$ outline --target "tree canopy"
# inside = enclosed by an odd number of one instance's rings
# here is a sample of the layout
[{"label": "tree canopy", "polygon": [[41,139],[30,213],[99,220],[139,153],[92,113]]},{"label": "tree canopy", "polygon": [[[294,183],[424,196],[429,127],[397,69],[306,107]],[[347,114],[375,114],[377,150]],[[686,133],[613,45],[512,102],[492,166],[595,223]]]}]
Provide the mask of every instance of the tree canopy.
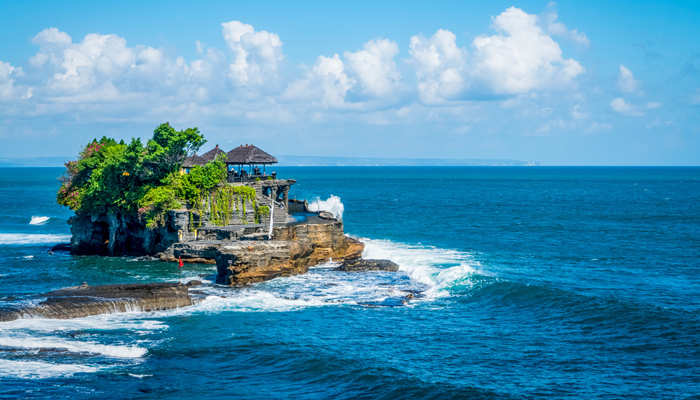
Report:
[{"label": "tree canopy", "polygon": [[137,214],[145,218],[148,225],[152,227],[162,222],[165,211],[182,207],[198,199],[226,180],[226,164],[219,158],[203,166],[194,166],[186,176],[178,173],[186,155],[196,152],[206,141],[197,128],[190,128],[180,131],[176,130],[167,123],[163,123],[155,129],[153,137],[144,145],[138,137],[127,143],[104,137],[91,141],[81,152],[77,160],[66,163],[67,172],[64,182],[56,195],[58,203],[69,207],[76,212],[97,215],[113,212],[124,214]]}]

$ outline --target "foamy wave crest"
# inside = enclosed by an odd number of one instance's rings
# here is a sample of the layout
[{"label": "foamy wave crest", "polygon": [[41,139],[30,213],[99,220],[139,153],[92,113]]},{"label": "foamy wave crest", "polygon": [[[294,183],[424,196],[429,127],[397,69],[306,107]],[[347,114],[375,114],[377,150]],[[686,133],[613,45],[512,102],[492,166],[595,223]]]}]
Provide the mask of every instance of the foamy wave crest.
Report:
[{"label": "foamy wave crest", "polygon": [[147,350],[141,347],[133,346],[106,345],[90,342],[68,340],[58,337],[43,337],[21,336],[15,336],[13,337],[0,337],[0,346],[4,347],[26,349],[59,349],[74,353],[85,353],[98,354],[113,358],[139,358],[146,354]]},{"label": "foamy wave crest", "polygon": [[111,330],[128,330],[140,333],[144,333],[167,329],[168,325],[162,321],[150,319],[141,319],[142,313],[137,312],[133,313],[106,314],[70,319],[22,318],[7,322],[0,323],[0,333],[4,333],[8,331],[17,331],[22,330],[36,332],[50,332],[48,333],[94,330],[98,331]]},{"label": "foamy wave crest", "polygon": [[32,216],[30,221],[29,224],[32,225],[43,225],[47,223],[49,221],[50,217],[46,216]]},{"label": "foamy wave crest", "polygon": [[0,376],[23,378],[32,378],[39,379],[68,376],[78,373],[92,373],[97,372],[100,368],[92,366],[77,364],[60,364],[37,361],[28,361],[8,360],[0,359]]},{"label": "foamy wave crest", "polygon": [[[103,315],[64,320],[37,318],[26,318],[0,323],[0,354],[6,349],[19,349],[26,350],[24,357],[42,357],[42,350],[58,350],[50,353],[54,358],[63,356],[67,360],[75,360],[75,354],[87,355],[91,358],[98,356],[100,366],[95,366],[61,362],[57,359],[46,362],[42,360],[14,360],[0,359],[0,376],[8,376],[26,379],[38,379],[72,375],[76,373],[93,373],[99,370],[116,366],[134,365],[143,361],[148,349],[142,346],[151,341],[140,336],[167,329],[168,325],[161,321],[143,317],[146,313],[128,313]],[[94,338],[99,337],[112,341],[115,337],[114,333],[124,330],[137,334],[141,337],[135,343],[139,345],[117,343],[105,344],[96,342]],[[74,334],[88,331],[91,340],[78,340]],[[119,335],[118,337],[130,337]]]},{"label": "foamy wave crest", "polygon": [[365,245],[363,258],[372,259],[390,259],[399,265],[399,270],[404,272],[413,280],[427,286],[425,293],[428,298],[449,295],[449,289],[459,285],[471,285],[470,277],[476,273],[485,274],[470,254],[460,251],[415,245],[411,245],[393,242],[388,240],[360,239]]},{"label": "foamy wave crest", "polygon": [[308,209],[315,212],[322,211],[326,211],[334,215],[334,217],[341,220],[344,212],[344,206],[340,198],[340,197],[331,194],[329,198],[325,200],[321,200],[320,198],[317,198],[312,202],[308,205]]},{"label": "foamy wave crest", "polygon": [[61,242],[69,241],[71,237],[70,235],[51,234],[32,234],[10,233],[0,233],[0,245],[19,245],[42,244],[58,243]]}]

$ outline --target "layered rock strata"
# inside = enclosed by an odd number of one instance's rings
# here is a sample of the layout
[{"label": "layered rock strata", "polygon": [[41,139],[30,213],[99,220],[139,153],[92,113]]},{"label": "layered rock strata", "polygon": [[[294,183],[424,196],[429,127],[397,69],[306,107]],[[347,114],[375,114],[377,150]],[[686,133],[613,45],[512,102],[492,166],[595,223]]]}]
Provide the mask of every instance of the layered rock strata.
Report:
[{"label": "layered rock strata", "polygon": [[193,304],[193,298],[187,289],[200,283],[195,281],[185,285],[177,283],[120,284],[116,285],[90,286],[85,285],[57,290],[41,295],[47,299],[34,306],[29,306],[11,309],[0,309],[0,321],[9,321],[25,317],[36,317],[60,319],[76,318],[100,314],[133,311],[157,311],[189,306]]}]

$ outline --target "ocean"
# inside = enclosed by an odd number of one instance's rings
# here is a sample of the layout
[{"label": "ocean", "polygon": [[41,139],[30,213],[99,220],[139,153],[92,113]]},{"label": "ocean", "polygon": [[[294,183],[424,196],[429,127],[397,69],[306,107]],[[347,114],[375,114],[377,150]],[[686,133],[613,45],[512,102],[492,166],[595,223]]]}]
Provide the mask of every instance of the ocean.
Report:
[{"label": "ocean", "polygon": [[[297,179],[290,194],[342,212],[346,232],[366,243],[365,258],[388,258],[400,264],[400,272],[347,273],[334,271],[332,262],[312,268],[307,274],[277,279],[237,290],[213,284],[215,265],[186,264],[180,272],[176,263],[47,253],[52,244],[69,240],[69,210],[54,203],[61,168],[0,168],[0,306],[40,301],[35,295],[65,286],[132,282],[205,280],[207,297],[196,306],[165,312],[111,314],[70,320],[24,319],[0,324],[0,398],[101,399],[139,398],[344,399],[413,399],[488,398],[683,399],[700,397],[700,168],[620,167],[277,167],[278,176]],[[407,306],[395,301],[412,292],[419,293]]]}]

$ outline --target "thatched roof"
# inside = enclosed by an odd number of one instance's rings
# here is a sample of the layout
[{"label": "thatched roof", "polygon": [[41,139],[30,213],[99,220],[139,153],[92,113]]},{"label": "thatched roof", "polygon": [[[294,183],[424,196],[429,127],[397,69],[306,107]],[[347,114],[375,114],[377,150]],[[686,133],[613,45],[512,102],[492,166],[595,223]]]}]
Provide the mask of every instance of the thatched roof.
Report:
[{"label": "thatched roof", "polygon": [[205,162],[209,162],[214,160],[219,154],[226,154],[224,151],[219,148],[218,143],[213,149],[205,153],[200,156]]},{"label": "thatched roof", "polygon": [[217,144],[214,148],[206,152],[200,156],[195,154],[186,158],[183,162],[182,166],[186,168],[190,168],[194,166],[203,166],[209,162],[214,160],[220,154],[227,154],[222,150],[221,150]]},{"label": "thatched roof", "polygon": [[276,158],[257,147],[253,145],[242,145],[236,148],[235,148],[227,153],[227,164],[272,164],[278,162]]},{"label": "thatched roof", "polygon": [[190,168],[196,166],[201,166],[205,165],[207,161],[205,161],[202,157],[195,154],[195,155],[190,156],[185,158],[185,159],[182,164],[182,167],[186,168]]}]

